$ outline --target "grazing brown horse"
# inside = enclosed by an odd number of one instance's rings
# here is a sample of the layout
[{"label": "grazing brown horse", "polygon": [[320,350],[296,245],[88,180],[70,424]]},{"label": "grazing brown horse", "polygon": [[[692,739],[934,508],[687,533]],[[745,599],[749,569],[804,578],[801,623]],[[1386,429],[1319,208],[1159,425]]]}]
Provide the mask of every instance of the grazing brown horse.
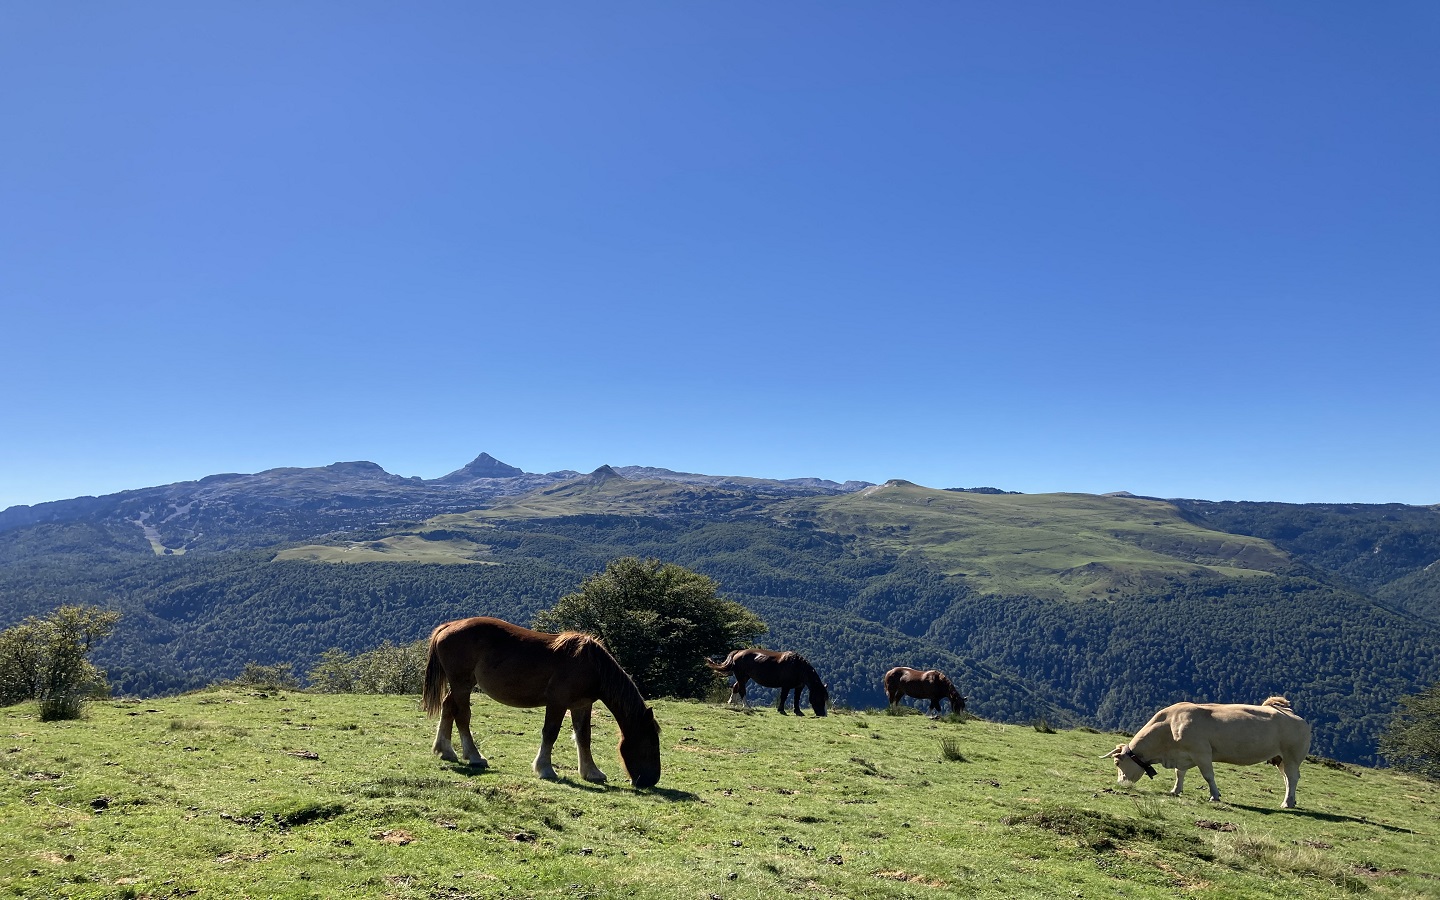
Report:
[{"label": "grazing brown horse", "polygon": [[811,706],[817,716],[825,717],[828,700],[828,688],[822,682],[812,665],[801,655],[790,651],[781,652],[753,648],[732,651],[723,662],[719,664],[706,660],[706,665],[714,671],[735,676],[729,700],[733,705],[737,696],[744,701],[749,681],[754,681],[761,686],[780,689],[777,708],[781,714],[785,714],[785,703],[790,691],[794,690],[793,709],[797,716],[803,715],[800,708],[803,689],[809,688]]},{"label": "grazing brown horse", "polygon": [[[583,779],[602,783],[607,777],[595,764],[590,749],[592,707],[596,699],[608,706],[622,731],[618,754],[633,785],[642,789],[657,784],[661,771],[658,723],[632,680],[596,638],[576,632],[557,634],[538,632],[485,616],[446,622],[435,629],[430,637],[422,705],[428,715],[441,714],[432,750],[448,761],[458,761],[451,740],[452,724],[458,727],[463,750],[471,766],[485,767],[488,763],[475,745],[470,728],[470,692],[475,688],[499,702],[512,707],[546,707],[541,744],[532,769],[544,779],[557,779],[550,755],[567,710],[570,714]],[[449,688],[442,699],[442,690],[448,681]]]},{"label": "grazing brown horse", "polygon": [[938,716],[941,711],[941,700],[950,700],[952,712],[965,709],[966,698],[960,695],[947,676],[937,670],[923,671],[901,666],[890,669],[884,676],[884,687],[891,706],[900,702],[903,697],[907,696],[930,701],[930,711]]}]

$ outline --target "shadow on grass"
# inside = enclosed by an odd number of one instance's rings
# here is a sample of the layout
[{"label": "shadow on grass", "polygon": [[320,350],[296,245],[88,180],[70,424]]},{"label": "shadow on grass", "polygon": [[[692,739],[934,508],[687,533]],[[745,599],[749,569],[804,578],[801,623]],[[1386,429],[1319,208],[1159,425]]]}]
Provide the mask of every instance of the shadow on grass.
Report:
[{"label": "shadow on grass", "polygon": [[463,762],[455,763],[442,763],[447,770],[453,774],[471,777],[493,774],[495,770],[490,765],[482,766],[472,766]]},{"label": "shadow on grass", "polygon": [[689,791],[670,788],[653,787],[642,791],[648,795],[660,798],[670,802],[695,802],[700,800],[699,795]]},{"label": "shadow on grass", "polygon": [[1263,807],[1226,801],[1226,805],[1265,815],[1276,815],[1299,816],[1332,823],[1351,823],[1377,827],[1390,832],[1408,834],[1417,833],[1410,829],[1386,824],[1366,818],[1297,808],[1285,809],[1270,807]]}]

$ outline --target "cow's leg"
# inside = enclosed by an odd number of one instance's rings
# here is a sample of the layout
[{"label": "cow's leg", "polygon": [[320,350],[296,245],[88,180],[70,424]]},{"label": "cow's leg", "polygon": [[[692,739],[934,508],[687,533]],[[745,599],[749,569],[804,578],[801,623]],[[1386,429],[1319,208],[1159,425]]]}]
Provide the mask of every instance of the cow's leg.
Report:
[{"label": "cow's leg", "polygon": [[1220,800],[1220,793],[1216,784],[1213,768],[1213,764],[1208,760],[1198,760],[1197,766],[1208,784],[1210,791],[1210,801],[1215,802]]},{"label": "cow's leg", "polygon": [[1300,761],[1296,759],[1287,757],[1282,763],[1285,785],[1285,797],[1281,808],[1296,808],[1296,791],[1300,775]]},{"label": "cow's leg", "polygon": [[[487,766],[488,762],[480,752],[475,744],[471,730],[471,691],[474,685],[468,681],[456,682],[452,679],[450,692],[442,704],[442,719],[441,728],[437,728],[437,743],[441,743],[440,730],[444,730],[444,744],[449,746],[449,729],[446,725],[446,718],[453,722],[459,734],[462,752],[471,766],[481,768]],[[442,751],[442,758],[452,761],[456,761],[453,747],[448,758]]]},{"label": "cow's leg", "polygon": [[573,733],[578,755],[581,777],[588,781],[604,783],[608,777],[596,766],[591,753],[591,722],[593,705],[589,702],[570,708]]},{"label": "cow's leg", "polygon": [[542,728],[542,741],[533,765],[534,772],[542,779],[554,780],[558,778],[551,760],[552,749],[560,731],[567,708],[559,703],[553,702],[546,706],[545,719]]},{"label": "cow's leg", "polygon": [[1181,795],[1185,777],[1188,767],[1181,766],[1176,769],[1176,778],[1174,786],[1169,793],[1175,796]]}]

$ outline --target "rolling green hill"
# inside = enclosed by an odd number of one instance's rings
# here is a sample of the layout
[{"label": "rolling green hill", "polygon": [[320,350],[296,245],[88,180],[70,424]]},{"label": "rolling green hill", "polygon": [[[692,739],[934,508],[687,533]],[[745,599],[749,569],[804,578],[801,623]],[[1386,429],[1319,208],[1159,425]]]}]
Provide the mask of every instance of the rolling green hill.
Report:
[{"label": "rolling green hill", "polygon": [[86,721],[39,723],[30,704],[0,710],[7,751],[0,755],[0,801],[7,813],[0,839],[0,881],[10,896],[29,898],[135,897],[602,898],[755,900],[799,896],[911,900],[935,897],[1025,898],[1088,897],[1324,900],[1345,894],[1402,899],[1434,896],[1440,880],[1437,785],[1399,774],[1315,760],[1303,765],[1296,810],[1279,810],[1280,780],[1271,766],[1216,767],[1223,801],[1210,804],[1197,777],[1180,798],[1167,796],[1171,772],[1133,788],[1117,787],[1111,762],[1097,758],[1122,738],[1080,730],[1052,733],[982,721],[934,722],[915,715],[837,713],[821,720],[663,700],[655,704],[662,731],[663,778],[655,789],[633,790],[618,767],[614,720],[596,706],[596,760],[612,777],[604,787],[578,780],[573,748],[563,739],[554,750],[559,781],[543,782],[530,773],[542,714],[476,699],[475,732],[492,766],[482,772],[439,761],[429,750],[435,724],[419,713],[415,698],[212,690],[150,701],[96,703]]}]

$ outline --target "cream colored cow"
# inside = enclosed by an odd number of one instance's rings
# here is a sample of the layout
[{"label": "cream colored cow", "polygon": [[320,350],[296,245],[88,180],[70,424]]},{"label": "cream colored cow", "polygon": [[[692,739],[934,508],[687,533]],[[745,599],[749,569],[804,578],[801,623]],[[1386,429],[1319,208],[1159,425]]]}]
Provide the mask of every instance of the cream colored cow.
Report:
[{"label": "cream colored cow", "polygon": [[1154,778],[1156,765],[1177,770],[1172,796],[1181,794],[1186,770],[1197,766],[1209,786],[1211,802],[1221,799],[1213,773],[1214,762],[1247,765],[1268,761],[1282,770],[1286,788],[1283,808],[1295,807],[1300,764],[1308,754],[1312,727],[1290,709],[1290,703],[1283,697],[1270,697],[1260,705],[1176,703],[1157,712],[1127,744],[1121,744],[1101,758],[1115,758],[1121,784],[1134,784],[1144,775]]}]

